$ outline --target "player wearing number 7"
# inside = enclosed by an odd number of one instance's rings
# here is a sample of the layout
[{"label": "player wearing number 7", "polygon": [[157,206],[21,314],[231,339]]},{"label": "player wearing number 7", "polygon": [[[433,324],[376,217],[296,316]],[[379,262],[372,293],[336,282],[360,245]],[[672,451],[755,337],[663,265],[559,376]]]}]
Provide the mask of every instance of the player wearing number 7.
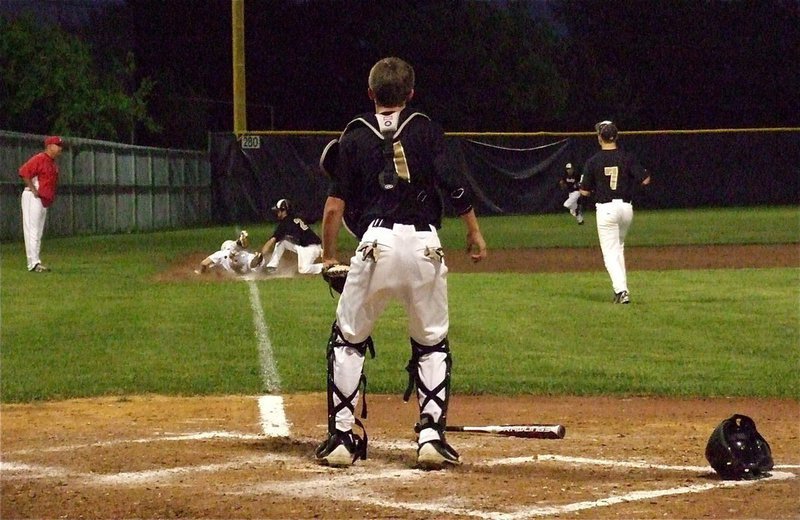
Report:
[{"label": "player wearing number 7", "polygon": [[650,177],[633,155],[618,148],[617,144],[618,130],[613,122],[606,120],[594,125],[601,150],[587,160],[584,167],[580,183],[580,193],[585,196],[594,195],[596,203],[596,218],[599,240],[606,268],[610,276],[614,293],[613,303],[630,304],[624,252],[625,239],[633,218],[632,195],[639,185],[649,185]]}]

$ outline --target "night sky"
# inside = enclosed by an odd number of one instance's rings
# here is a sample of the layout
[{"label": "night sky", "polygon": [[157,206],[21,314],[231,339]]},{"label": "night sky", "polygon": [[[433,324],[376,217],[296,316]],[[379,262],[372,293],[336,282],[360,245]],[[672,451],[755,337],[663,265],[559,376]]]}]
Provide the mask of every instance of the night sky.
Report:
[{"label": "night sky", "polygon": [[[523,4],[534,23],[508,29],[482,9],[465,10],[465,1],[411,0],[406,2],[331,0],[245,0],[248,129],[309,130],[339,130],[357,112],[370,110],[365,83],[370,65],[384,55],[398,55],[413,63],[418,72],[417,103],[451,131],[584,131],[601,118],[616,118],[632,129],[669,129],[800,126],[800,0],[578,0],[534,0]],[[202,140],[204,132],[232,130],[231,0],[0,0],[0,15],[15,16],[25,10],[44,20],[53,20],[105,52],[134,51],[140,76],[159,81],[149,106],[164,128],[162,135],[141,135],[152,144],[174,139],[180,132],[189,141]],[[116,27],[110,32],[96,21],[104,16],[116,19]],[[507,12],[513,2],[478,2]],[[555,44],[539,31],[545,21],[551,28]],[[530,57],[541,57],[548,68]]]}]

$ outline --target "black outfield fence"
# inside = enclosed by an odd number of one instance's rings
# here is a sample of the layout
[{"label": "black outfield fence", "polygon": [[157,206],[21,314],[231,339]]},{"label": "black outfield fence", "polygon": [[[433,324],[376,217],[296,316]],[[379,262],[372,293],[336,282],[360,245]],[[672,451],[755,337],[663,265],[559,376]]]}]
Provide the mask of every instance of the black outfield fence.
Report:
[{"label": "black outfield fence", "polygon": [[[327,191],[327,179],[318,166],[319,154],[337,132],[255,132],[238,138],[232,133],[210,133],[208,152],[152,148],[74,138],[59,159],[61,175],[57,200],[48,215],[46,235],[69,235],[148,231],[212,224],[245,224],[275,220],[269,208],[280,198],[290,198],[311,223],[320,220]],[[648,209],[729,206],[784,205],[800,204],[800,128],[621,132],[619,145],[636,154],[653,176],[653,184],[636,195],[635,207]],[[476,195],[476,210],[480,215],[535,214],[563,211],[564,194],[556,185],[567,161],[579,168],[599,148],[593,133],[539,133],[528,134],[456,133],[446,135],[447,150],[458,163],[466,181]],[[23,188],[17,169],[32,154],[42,149],[43,136],[0,131],[0,240],[19,240],[22,236],[19,196]]]},{"label": "black outfield fence", "polygon": [[[619,145],[637,155],[643,166],[651,172],[654,184],[636,194],[634,205],[645,209],[798,204],[800,200],[800,128],[676,131],[620,132]],[[256,132],[238,138],[230,133],[212,133],[209,146],[212,181],[212,217],[218,224],[257,222],[274,219],[269,209],[278,198],[291,198],[310,222],[320,220],[327,189],[327,180],[318,165],[319,154],[336,133]],[[465,180],[476,195],[476,210],[480,215],[533,214],[562,211],[563,194],[556,185],[567,161],[579,168],[599,147],[593,133],[535,133],[531,134],[453,133],[446,136],[449,151],[461,165]]]}]

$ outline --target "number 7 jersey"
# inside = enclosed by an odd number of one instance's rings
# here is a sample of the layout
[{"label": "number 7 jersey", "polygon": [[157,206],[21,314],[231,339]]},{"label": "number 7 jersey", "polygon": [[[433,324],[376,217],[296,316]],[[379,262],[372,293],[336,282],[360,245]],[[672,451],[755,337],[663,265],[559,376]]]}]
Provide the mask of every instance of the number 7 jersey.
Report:
[{"label": "number 7 jersey", "polygon": [[581,189],[592,192],[597,203],[606,203],[616,199],[621,199],[630,203],[635,190],[648,175],[634,156],[620,149],[612,150],[601,150],[587,160],[584,166],[580,183]]}]

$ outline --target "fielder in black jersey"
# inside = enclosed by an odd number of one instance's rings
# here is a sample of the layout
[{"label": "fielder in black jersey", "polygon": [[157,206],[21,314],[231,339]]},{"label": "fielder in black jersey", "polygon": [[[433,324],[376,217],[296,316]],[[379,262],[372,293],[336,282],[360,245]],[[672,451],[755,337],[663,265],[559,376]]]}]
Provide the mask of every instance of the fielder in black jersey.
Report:
[{"label": "fielder in black jersey", "polygon": [[263,260],[265,255],[272,251],[272,255],[265,268],[266,273],[275,272],[285,251],[293,251],[297,256],[297,269],[300,274],[318,274],[322,272],[323,264],[316,261],[322,256],[321,239],[299,216],[293,214],[291,202],[287,199],[280,199],[272,209],[278,219],[278,224],[273,234],[251,261],[251,267],[255,269]]},{"label": "fielder in black jersey", "polygon": [[578,224],[581,225],[584,223],[584,198],[580,193],[580,176],[571,163],[567,163],[563,174],[558,183],[559,187],[567,192],[567,198],[562,205],[569,210],[572,216],[576,218]]},{"label": "fielder in black jersey", "polygon": [[[328,436],[315,452],[316,459],[332,466],[348,466],[366,455],[366,430],[354,415],[363,378],[365,352],[375,352],[371,336],[374,325],[391,300],[400,300],[408,315],[411,356],[408,366],[409,382],[404,398],[408,401],[415,388],[419,407],[417,464],[421,467],[439,467],[460,463],[460,456],[445,440],[452,360],[448,341],[449,319],[446,276],[447,268],[437,230],[441,225],[443,196],[448,198],[466,226],[467,251],[476,263],[486,257],[486,246],[466,189],[458,181],[458,174],[446,157],[443,130],[426,115],[406,108],[414,93],[414,69],[399,58],[384,58],[370,70],[368,96],[374,101],[375,111],[355,117],[339,138],[327,146],[320,163],[332,177],[323,215],[323,259],[325,266],[337,264],[337,239],[342,222],[359,240],[339,302],[328,343]],[[354,424],[362,428],[363,438],[352,431]]]},{"label": "fielder in black jersey", "polygon": [[614,293],[614,303],[626,304],[630,303],[624,253],[625,239],[633,218],[632,196],[637,187],[650,184],[650,177],[633,155],[618,148],[617,144],[618,130],[613,122],[607,120],[599,123],[595,126],[601,150],[586,161],[580,183],[581,194],[585,196],[594,195],[596,202],[597,229],[605,266],[610,276]]}]

